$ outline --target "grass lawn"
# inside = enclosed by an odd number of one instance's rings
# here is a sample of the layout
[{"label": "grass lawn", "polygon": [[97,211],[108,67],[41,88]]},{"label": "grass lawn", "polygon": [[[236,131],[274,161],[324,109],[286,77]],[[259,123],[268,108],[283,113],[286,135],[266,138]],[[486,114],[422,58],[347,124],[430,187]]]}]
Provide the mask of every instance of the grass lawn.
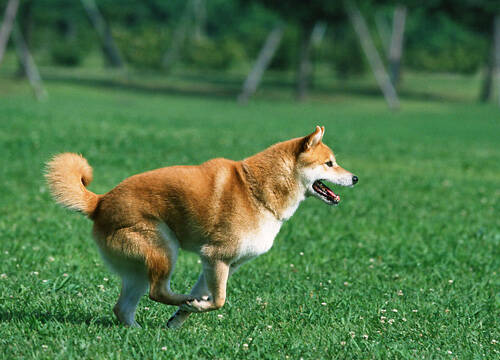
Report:
[{"label": "grass lawn", "polygon": [[[39,104],[32,99],[28,86],[2,76],[0,88],[0,358],[73,358],[320,359],[404,359],[491,359],[500,357],[500,185],[500,110],[493,105],[479,105],[472,101],[475,79],[407,76],[408,97],[402,100],[402,111],[390,113],[380,97],[319,91],[308,104],[296,104],[272,88],[273,96],[261,96],[243,108],[231,97],[211,95],[209,86],[225,87],[212,81],[198,94],[136,86],[123,90],[107,80],[90,84],[78,80],[64,81],[54,75],[47,83],[50,99]],[[151,301],[145,296],[140,303],[137,317],[142,329],[131,329],[120,326],[111,311],[119,293],[119,281],[103,264],[90,236],[91,222],[82,216],[60,208],[50,198],[42,175],[45,161],[62,150],[82,153],[94,168],[93,192],[104,193],[131,174],[173,164],[197,164],[214,157],[241,159],[276,142],[310,133],[317,124],[326,126],[325,142],[335,150],[339,163],[359,176],[357,188],[337,189],[344,201],[334,209],[315,199],[305,201],[292,219],[283,226],[270,252],[243,266],[229,282],[228,301],[221,310],[191,317],[180,331],[167,331],[165,323],[175,309]],[[196,256],[182,252],[172,283],[175,290],[186,293],[196,280],[200,268]],[[423,89],[443,89],[445,97],[410,96],[412,81]]]}]

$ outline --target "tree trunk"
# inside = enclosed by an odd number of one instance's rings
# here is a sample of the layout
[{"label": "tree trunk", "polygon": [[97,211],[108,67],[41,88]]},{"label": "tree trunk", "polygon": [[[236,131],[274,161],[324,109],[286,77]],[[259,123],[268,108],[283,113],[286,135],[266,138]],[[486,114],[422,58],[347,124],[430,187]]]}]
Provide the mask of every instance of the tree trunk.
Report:
[{"label": "tree trunk", "polygon": [[101,40],[102,47],[104,55],[107,60],[108,64],[113,67],[123,67],[123,61],[118,48],[115,43],[112,36],[111,30],[105,21],[94,0],[81,0],[82,3],[89,17]]},{"label": "tree trunk", "polygon": [[395,10],[393,20],[393,25],[389,55],[389,69],[392,86],[396,87],[399,81],[400,75],[400,67],[403,48],[403,43],[405,24],[407,9],[405,6],[398,5]]},{"label": "tree trunk", "polygon": [[500,15],[496,15],[494,21],[494,51],[495,55],[494,58],[494,68],[495,78],[497,89],[497,101],[500,106]]},{"label": "tree trunk", "polygon": [[163,58],[163,66],[166,70],[170,69],[177,60],[179,56],[179,50],[187,35],[190,19],[196,0],[190,0],[186,2],[186,6],[172,37],[171,45],[166,52]]},{"label": "tree trunk", "polygon": [[30,84],[34,91],[37,100],[42,100],[47,97],[47,93],[43,87],[39,73],[35,63],[25,42],[21,32],[19,28],[16,23],[13,30],[13,39],[15,43],[16,49],[17,54],[19,58],[25,69],[25,72],[29,80]]},{"label": "tree trunk", "polygon": [[385,54],[388,58],[390,52],[391,38],[391,34],[390,27],[387,20],[382,13],[379,11],[375,13],[375,23],[379,37],[381,41]]},{"label": "tree trunk", "polygon": [[194,0],[193,6],[194,18],[194,35],[197,40],[199,40],[203,38],[205,31],[204,32],[206,20],[206,5],[205,0]]},{"label": "tree trunk", "polygon": [[19,0],[9,0],[6,8],[4,17],[0,31],[0,63],[1,63],[4,55],[7,43],[8,42],[19,6]]},{"label": "tree trunk", "polygon": [[358,8],[351,2],[346,1],[345,4],[348,15],[359,38],[362,47],[373,73],[389,107],[393,109],[399,108],[399,101],[395,90],[392,84],[378,52],[371,37],[369,30],[363,17]]},{"label": "tree trunk", "polygon": [[323,22],[317,22],[314,26],[313,31],[312,29],[311,37],[312,45],[315,47],[319,47],[321,44],[324,38],[327,28],[327,24]]},{"label": "tree trunk", "polygon": [[264,44],[260,51],[256,61],[252,69],[245,80],[241,94],[237,98],[240,103],[246,103],[251,96],[255,93],[265,71],[268,67],[281,42],[283,36],[284,28],[282,24],[277,24],[274,28],[268,35]]},{"label": "tree trunk", "polygon": [[296,92],[296,96],[297,100],[302,101],[307,97],[307,95],[311,79],[312,69],[311,57],[312,43],[312,30],[315,28],[312,26],[307,26],[303,28],[301,35],[301,40],[299,54],[299,60],[297,74]]},{"label": "tree trunk", "polygon": [[493,88],[494,64],[494,45],[492,41],[491,49],[488,56],[485,66],[483,79],[479,96],[479,102],[487,102],[490,100]]},{"label": "tree trunk", "polygon": [[[33,25],[32,11],[33,5],[33,0],[24,0],[20,5],[19,14],[18,12],[17,20],[20,26],[20,30],[27,48],[31,48],[31,37]],[[19,58],[18,61],[18,68],[15,75],[21,78],[27,76],[25,68]]]}]

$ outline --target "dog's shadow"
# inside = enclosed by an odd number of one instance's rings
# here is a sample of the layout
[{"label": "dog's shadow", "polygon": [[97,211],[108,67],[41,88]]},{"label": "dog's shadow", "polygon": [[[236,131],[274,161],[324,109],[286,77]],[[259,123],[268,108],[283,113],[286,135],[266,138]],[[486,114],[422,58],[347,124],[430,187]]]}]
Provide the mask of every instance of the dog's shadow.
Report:
[{"label": "dog's shadow", "polygon": [[89,325],[95,325],[101,327],[115,327],[119,324],[109,317],[96,317],[95,314],[88,313],[81,311],[72,311],[68,313],[66,312],[52,311],[48,312],[43,310],[27,311],[21,309],[17,310],[8,310],[0,309],[0,323],[19,322],[25,322],[30,321],[39,322],[43,324],[54,323],[82,325],[84,324]]}]

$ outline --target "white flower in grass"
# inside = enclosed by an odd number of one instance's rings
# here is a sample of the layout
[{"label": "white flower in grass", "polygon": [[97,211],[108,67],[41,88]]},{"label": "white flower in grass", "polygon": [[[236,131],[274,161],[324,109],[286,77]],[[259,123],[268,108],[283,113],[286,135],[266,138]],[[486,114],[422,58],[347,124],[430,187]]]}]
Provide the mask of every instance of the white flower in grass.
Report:
[{"label": "white flower in grass", "polygon": [[40,346],[44,349],[47,349],[48,347],[48,346],[44,344]]},{"label": "white flower in grass", "polygon": [[341,346],[345,346],[346,345],[346,341],[341,341],[340,344]]},{"label": "white flower in grass", "polygon": [[412,312],[416,313],[419,311],[417,309],[413,309]]},{"label": "white flower in grass", "polygon": [[397,313],[399,311],[396,309],[392,309],[392,313],[393,312]]},{"label": "white flower in grass", "polygon": [[47,283],[48,281],[49,280],[45,279],[41,281],[44,283]]},{"label": "white flower in grass", "polygon": [[1,275],[0,273],[0,278],[4,279],[7,278],[7,274],[3,273]]},{"label": "white flower in grass", "polygon": [[48,261],[53,262],[55,261],[55,258],[53,256],[49,256],[48,259]]},{"label": "white flower in grass", "polygon": [[363,334],[362,337],[366,340],[370,337],[366,334]]},{"label": "white flower in grass", "polygon": [[64,277],[68,277],[69,275],[67,273],[63,273],[62,277],[63,276]]},{"label": "white flower in grass", "polygon": [[382,313],[385,313],[387,311],[384,309],[380,309],[381,314]]},{"label": "white flower in grass", "polygon": [[390,319],[389,318],[388,323],[392,325],[393,324],[395,320],[394,319]]},{"label": "white flower in grass", "polygon": [[104,279],[103,277],[103,281],[107,282],[109,279],[105,277]]},{"label": "white flower in grass", "polygon": [[321,304],[322,306],[326,306],[328,304],[326,302],[322,302]]},{"label": "white flower in grass", "polygon": [[302,256],[305,254],[302,252],[300,252],[299,255]]},{"label": "white flower in grass", "polygon": [[448,350],[447,352],[448,354],[452,354],[452,351]]},{"label": "white flower in grass", "polygon": [[149,307],[144,307],[144,311],[145,309],[146,311],[150,309]]},{"label": "white flower in grass", "polygon": [[105,291],[104,287],[105,286],[101,284],[99,286],[98,284],[98,288],[102,291]]},{"label": "white flower in grass", "polygon": [[451,279],[447,281],[450,283],[448,284],[451,284],[455,281]]},{"label": "white flower in grass", "polygon": [[272,329],[272,325],[267,325],[267,329],[270,329],[268,330]]},{"label": "white flower in grass", "polygon": [[220,319],[224,318],[223,317],[223,314],[219,314],[216,316]]},{"label": "white flower in grass", "polygon": [[247,350],[249,346],[247,343],[245,343],[242,345],[244,350]]},{"label": "white flower in grass", "polygon": [[166,345],[165,347],[164,345],[161,349],[162,351],[166,351],[167,349]]},{"label": "white flower in grass", "polygon": [[343,283],[345,287],[346,286],[349,286],[349,283],[347,281]]},{"label": "white flower in grass", "polygon": [[397,295],[399,296],[403,296],[404,295],[402,290],[398,290]]},{"label": "white flower in grass", "polygon": [[492,339],[491,342],[491,344],[496,344],[499,342],[495,339]]},{"label": "white flower in grass", "polygon": [[37,276],[38,274],[39,276],[39,272],[37,271],[33,271],[32,274]]}]

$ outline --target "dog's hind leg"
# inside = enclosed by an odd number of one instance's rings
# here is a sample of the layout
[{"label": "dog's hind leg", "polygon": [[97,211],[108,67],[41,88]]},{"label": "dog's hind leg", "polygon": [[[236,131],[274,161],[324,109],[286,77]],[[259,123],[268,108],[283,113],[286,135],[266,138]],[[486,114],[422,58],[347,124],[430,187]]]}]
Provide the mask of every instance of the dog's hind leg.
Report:
[{"label": "dog's hind leg", "polygon": [[119,299],[113,310],[116,316],[124,325],[134,327],[139,327],[139,324],[135,320],[135,314],[137,305],[140,299],[145,293],[148,287],[148,282],[146,277],[139,274],[131,274],[121,274],[122,278],[122,287]]},{"label": "dog's hind leg", "polygon": [[145,252],[145,262],[147,269],[150,287],[149,297],[153,300],[169,305],[175,305],[179,306],[194,298],[189,295],[173,293],[170,287],[170,279],[174,269],[177,258],[178,248],[178,242],[172,231],[165,225],[161,225],[154,234],[156,237],[155,241],[149,241],[157,246],[150,246]]},{"label": "dog's hind leg", "polygon": [[178,244],[173,234],[167,234],[155,224],[144,222],[131,227],[121,228],[106,236],[100,235],[99,231],[94,231],[95,237],[99,244],[103,257],[113,270],[122,277],[122,289],[119,300],[114,309],[114,313],[122,323],[131,326],[137,325],[134,318],[136,306],[140,298],[146,291],[149,283],[149,297],[153,300],[170,305],[180,305],[194,298],[188,295],[173,293],[170,288],[170,279],[177,257]]}]

